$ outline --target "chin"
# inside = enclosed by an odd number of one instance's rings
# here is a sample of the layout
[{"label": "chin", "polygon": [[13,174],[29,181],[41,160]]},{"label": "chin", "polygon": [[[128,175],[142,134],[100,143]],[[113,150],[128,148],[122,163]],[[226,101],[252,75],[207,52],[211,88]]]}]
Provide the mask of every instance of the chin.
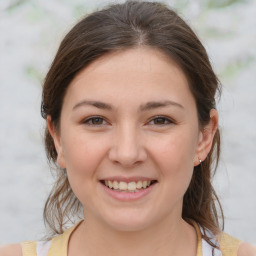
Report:
[{"label": "chin", "polygon": [[111,228],[117,231],[122,232],[136,232],[141,231],[147,228],[148,225],[144,224],[146,223],[137,223],[137,222],[135,223],[131,221],[127,222],[129,223],[113,223],[111,224]]},{"label": "chin", "polygon": [[145,229],[149,226],[152,225],[152,221],[154,220],[149,220],[145,217],[143,217],[137,213],[135,216],[134,216],[130,214],[129,215],[125,214],[120,214],[119,216],[114,214],[108,220],[104,219],[108,226],[117,231],[124,232],[133,232],[140,231]]}]

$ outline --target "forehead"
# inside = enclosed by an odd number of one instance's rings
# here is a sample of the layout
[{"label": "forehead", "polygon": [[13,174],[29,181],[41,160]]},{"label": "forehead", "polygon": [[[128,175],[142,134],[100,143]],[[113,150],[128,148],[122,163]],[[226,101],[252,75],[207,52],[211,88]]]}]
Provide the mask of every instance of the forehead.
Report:
[{"label": "forehead", "polygon": [[142,47],[137,48],[113,52],[105,55],[94,61],[90,65],[86,67],[77,74],[69,86],[66,97],[67,99],[74,98],[82,100],[83,97],[98,97],[98,100],[102,100],[107,97],[114,101],[121,98],[126,102],[130,97],[139,101],[154,100],[158,97],[171,97],[171,100],[187,100],[193,98],[188,86],[188,82],[184,73],[174,61],[159,50],[150,48]]},{"label": "forehead", "polygon": [[[152,74],[156,74],[163,75],[170,71],[179,73],[183,73],[179,67],[177,63],[168,56],[158,49],[154,49],[150,47],[143,46],[124,50],[118,50],[104,55],[97,59],[91,63],[77,74],[71,83],[74,83],[82,77],[85,73],[89,74],[100,73],[106,74],[117,73],[121,73],[129,71],[131,75],[138,73]],[[186,80],[184,74],[182,74],[185,79]]]}]

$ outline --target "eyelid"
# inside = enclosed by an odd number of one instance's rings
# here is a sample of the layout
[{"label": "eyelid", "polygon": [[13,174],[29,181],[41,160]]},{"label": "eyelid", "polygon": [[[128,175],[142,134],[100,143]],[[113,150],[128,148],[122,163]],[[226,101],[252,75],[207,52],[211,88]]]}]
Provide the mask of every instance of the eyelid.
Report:
[{"label": "eyelid", "polygon": [[[102,116],[90,116],[85,119],[83,119],[82,123],[89,126],[100,126],[108,124],[108,123],[104,117]],[[89,122],[95,119],[100,119],[104,120],[102,121],[106,123],[103,124],[90,124]]]},{"label": "eyelid", "polygon": [[[175,123],[175,121],[169,117],[161,115],[156,115],[158,116],[154,116],[145,124],[152,125],[161,126],[170,125]],[[82,120],[82,124],[84,124],[90,126],[101,126],[105,125],[110,124],[106,119],[105,117],[101,116],[90,116]],[[157,119],[164,119],[165,124],[149,124],[152,122]],[[104,124],[93,124],[89,122],[95,119],[101,119],[103,123]],[[166,122],[167,120],[167,124]]]},{"label": "eyelid", "polygon": [[151,125],[161,126],[173,124],[175,123],[174,120],[169,117],[160,115],[156,116],[155,116],[151,118],[147,124],[151,124],[149,123],[157,119],[163,119],[169,123],[161,124],[157,124],[159,125],[155,124],[153,124]]}]

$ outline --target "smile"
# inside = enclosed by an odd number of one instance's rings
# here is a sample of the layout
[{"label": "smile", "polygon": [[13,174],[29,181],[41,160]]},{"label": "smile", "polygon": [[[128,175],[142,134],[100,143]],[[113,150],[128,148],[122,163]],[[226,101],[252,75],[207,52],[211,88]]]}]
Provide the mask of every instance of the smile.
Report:
[{"label": "smile", "polygon": [[115,181],[105,180],[101,182],[107,187],[117,192],[138,192],[147,188],[156,182],[157,182],[156,180],[148,181],[142,181],[144,180],[136,181],[127,182],[123,181]]}]

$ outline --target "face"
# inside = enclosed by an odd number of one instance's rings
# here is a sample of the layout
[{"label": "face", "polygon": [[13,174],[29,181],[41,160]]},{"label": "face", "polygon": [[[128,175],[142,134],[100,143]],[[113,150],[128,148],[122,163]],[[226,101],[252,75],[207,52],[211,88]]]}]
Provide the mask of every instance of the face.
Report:
[{"label": "face", "polygon": [[88,222],[95,222],[119,230],[141,230],[166,220],[176,220],[181,218],[183,196],[190,182],[194,166],[199,164],[199,158],[203,159],[207,152],[206,144],[207,138],[200,132],[195,101],[189,89],[188,82],[182,70],[169,58],[159,51],[147,48],[138,48],[108,54],[100,58],[81,71],[72,81],[66,93],[63,104],[59,131],[55,131],[48,117],[49,129],[54,139],[58,157],[58,162],[61,167],[66,168],[71,186],[75,194],[83,205],[85,216]]}]

